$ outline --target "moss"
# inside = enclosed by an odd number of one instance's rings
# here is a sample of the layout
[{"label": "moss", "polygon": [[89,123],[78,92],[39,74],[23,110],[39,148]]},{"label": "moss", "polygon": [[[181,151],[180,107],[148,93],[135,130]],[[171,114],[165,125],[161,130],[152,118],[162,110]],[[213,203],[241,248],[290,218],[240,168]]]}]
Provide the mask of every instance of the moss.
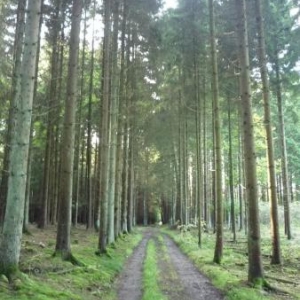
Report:
[{"label": "moss", "polygon": [[0,263],[0,274],[5,276],[10,282],[13,278],[17,277],[20,272],[19,271],[18,265],[14,264],[12,264]]},{"label": "moss", "polygon": [[53,257],[57,257],[57,256],[62,258],[62,260],[69,262],[73,265],[78,266],[83,266],[85,265],[81,262],[74,256],[72,254],[70,251],[58,250],[57,250],[53,253]]},{"label": "moss", "polygon": [[[44,300],[55,299],[59,300],[82,299],[88,300],[97,299],[113,300],[116,299],[115,287],[113,283],[115,278],[122,268],[128,256],[141,239],[141,235],[137,233],[127,235],[125,239],[118,239],[115,249],[109,246],[111,258],[104,255],[99,259],[94,253],[98,240],[98,236],[92,232],[87,233],[85,229],[74,229],[74,233],[79,242],[72,244],[72,252],[78,261],[82,263],[80,266],[61,259],[61,253],[56,253],[55,257],[52,256],[54,250],[47,246],[44,248],[39,247],[37,243],[30,243],[31,247],[36,251],[33,253],[23,252],[21,264],[22,269],[32,270],[37,267],[42,271],[36,275],[33,271],[26,274],[20,273],[20,278],[15,289],[8,288],[9,286],[4,279],[2,284],[0,283],[0,299],[9,300],[17,299],[20,300]],[[44,241],[51,240],[55,233],[53,229],[43,231],[33,232],[33,237],[25,237],[25,239]]]}]

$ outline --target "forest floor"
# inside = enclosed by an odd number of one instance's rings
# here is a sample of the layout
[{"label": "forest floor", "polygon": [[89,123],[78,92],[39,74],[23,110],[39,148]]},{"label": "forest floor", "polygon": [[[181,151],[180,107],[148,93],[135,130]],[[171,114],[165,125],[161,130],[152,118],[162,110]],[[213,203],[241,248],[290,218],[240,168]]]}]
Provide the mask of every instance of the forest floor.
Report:
[{"label": "forest floor", "polygon": [[84,265],[79,267],[52,256],[55,245],[56,229],[52,227],[42,231],[34,227],[30,228],[32,235],[24,235],[22,245],[20,268],[22,272],[21,278],[12,285],[8,284],[5,278],[0,276],[0,299],[7,300],[17,299],[24,300],[30,299],[37,300],[54,299],[74,300],[78,299],[91,300],[95,299],[112,300],[154,300],[232,299],[243,300],[270,299],[300,299],[300,284],[299,280],[300,264],[300,239],[296,236],[290,242],[282,238],[282,248],[283,264],[279,266],[270,266],[271,241],[264,232],[262,242],[263,262],[267,281],[274,287],[283,292],[270,292],[253,288],[247,284],[247,245],[244,233],[238,233],[238,242],[233,243],[227,231],[225,235],[223,263],[218,265],[212,263],[214,248],[215,236],[210,233],[203,233],[202,238],[203,244],[200,250],[197,244],[197,232],[188,232],[183,234],[176,230],[155,227],[137,228],[132,234],[123,236],[113,245],[108,248],[108,255],[99,256],[95,255],[98,239],[98,234],[92,231],[87,231],[83,226],[72,230],[72,253]]}]

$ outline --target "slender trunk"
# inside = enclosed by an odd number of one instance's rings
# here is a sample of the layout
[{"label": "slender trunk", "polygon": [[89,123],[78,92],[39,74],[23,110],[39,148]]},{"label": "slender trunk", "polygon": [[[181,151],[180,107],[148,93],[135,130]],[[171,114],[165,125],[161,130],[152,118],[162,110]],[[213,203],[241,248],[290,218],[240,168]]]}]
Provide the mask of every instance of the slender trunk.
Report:
[{"label": "slender trunk", "polygon": [[210,28],[211,50],[212,68],[213,66],[212,77],[213,100],[214,106],[214,126],[215,136],[216,170],[216,205],[216,241],[214,257],[213,262],[220,264],[222,259],[223,251],[223,212],[222,185],[222,166],[221,143],[221,136],[219,102],[218,72],[217,67],[217,56],[215,36],[215,23],[214,4],[213,0],[209,0],[210,22]]},{"label": "slender trunk", "polygon": [[292,238],[291,228],[290,215],[290,193],[288,179],[288,166],[286,146],[285,128],[282,101],[281,81],[279,67],[279,63],[278,50],[276,53],[275,61],[276,83],[276,91],[278,111],[279,125],[279,134],[281,154],[281,160],[282,180],[282,184],[283,190],[282,192],[284,209],[285,233],[288,239]]},{"label": "slender trunk", "polygon": [[128,142],[129,139],[128,134],[128,127],[127,122],[129,121],[126,121],[126,123],[124,127],[124,134],[123,141],[124,147],[123,156],[123,160],[122,181],[122,200],[121,209],[122,213],[121,220],[122,225],[121,226],[123,234],[128,232],[127,216],[128,212],[128,155],[129,157]]},{"label": "slender trunk", "polygon": [[94,84],[93,78],[94,76],[94,61],[95,45],[94,47],[95,40],[94,36],[95,16],[95,0],[94,0],[93,15],[92,43],[91,56],[90,76],[89,81],[89,97],[88,106],[87,129],[87,139],[86,144],[87,142],[86,151],[86,191],[88,207],[88,214],[87,229],[93,228],[93,207],[92,186],[92,154],[91,156],[92,148],[92,100],[94,92],[93,86]]},{"label": "slender trunk", "polygon": [[129,39],[129,46],[131,49],[130,54],[132,61],[128,62],[130,66],[130,70],[128,76],[128,127],[128,163],[128,194],[127,223],[127,228],[128,232],[131,232],[133,228],[134,210],[134,141],[133,143],[134,137],[135,113],[136,113],[135,109],[136,95],[137,90],[136,85],[135,62],[135,53],[136,31],[134,27],[130,28],[131,30],[131,39]]},{"label": "slender trunk", "polygon": [[238,140],[238,184],[238,189],[239,207],[239,230],[242,231],[244,226],[244,219],[243,200],[243,192],[242,169],[243,169],[242,162],[242,158],[241,160],[242,155],[241,142],[240,132],[239,131]]},{"label": "slender trunk", "polygon": [[255,3],[258,38],[258,51],[259,57],[260,71],[263,89],[264,111],[264,120],[266,133],[267,145],[268,171],[269,179],[270,187],[269,185],[270,197],[271,216],[272,234],[272,255],[271,264],[281,264],[280,243],[279,229],[278,216],[278,208],[276,190],[276,179],[274,157],[273,137],[272,130],[272,124],[270,107],[269,84],[267,72],[267,66],[265,44],[264,28],[263,26],[262,13],[261,0],[256,0]]},{"label": "slender trunk", "polygon": [[113,14],[114,18],[113,23],[112,51],[112,95],[110,116],[111,122],[110,139],[111,143],[110,154],[110,160],[109,189],[109,210],[108,243],[113,243],[115,240],[115,208],[117,208],[118,204],[115,193],[116,187],[117,147],[118,124],[119,104],[119,87],[118,64],[118,43],[119,21],[119,1],[115,0],[114,5],[114,9]]},{"label": "slender trunk", "polygon": [[47,133],[45,152],[43,182],[43,186],[41,196],[41,218],[39,221],[39,228],[45,228],[48,223],[48,214],[49,212],[48,207],[50,203],[50,193],[51,189],[50,182],[51,179],[55,178],[52,167],[52,159],[55,140],[55,128],[54,123],[57,117],[55,108],[57,104],[57,94],[58,72],[59,68],[58,49],[58,38],[60,27],[60,19],[59,17],[61,9],[59,0],[56,2],[55,15],[55,24],[52,30],[52,47],[51,70],[51,80],[48,99]]},{"label": "slender trunk", "polygon": [[99,242],[98,249],[100,253],[106,252],[108,235],[108,186],[109,156],[110,147],[109,142],[109,124],[110,122],[109,113],[111,98],[110,90],[111,74],[111,30],[111,0],[105,0],[104,3],[104,40],[103,67],[103,78],[102,101],[102,109],[101,132],[101,142],[100,146],[101,150],[101,168],[100,170],[101,174],[100,178],[101,182],[100,194],[101,204],[101,216],[100,221]]},{"label": "slender trunk", "polygon": [[[63,93],[63,85],[61,80],[59,80],[57,86],[57,102],[55,112],[56,119],[54,133],[54,140],[55,138],[54,147],[54,153],[53,166],[54,172],[53,177],[54,175],[53,182],[53,190],[52,213],[51,212],[52,217],[51,224],[56,225],[58,220],[58,201],[60,185],[60,172],[61,168],[60,163],[60,147],[61,131],[60,127],[61,119],[60,114],[62,106],[61,100]],[[58,78],[62,78],[64,73],[65,36],[65,22],[64,24],[65,16],[65,7],[66,3],[62,2],[61,14],[60,31],[60,38],[59,36],[61,46],[59,47],[58,52],[59,52],[58,57],[59,62],[58,63]]]},{"label": "slender trunk", "polygon": [[60,162],[61,166],[60,177],[59,206],[57,233],[56,240],[55,255],[61,255],[62,259],[69,260],[74,263],[74,259],[71,254],[70,236],[71,224],[72,189],[73,181],[73,174],[74,152],[73,152],[75,141],[76,106],[77,100],[78,59],[79,47],[80,26],[82,7],[82,0],[73,0],[72,19],[70,38],[68,72],[67,89],[67,96],[65,102],[65,112],[63,130],[61,144]]},{"label": "slender trunk", "polygon": [[203,85],[203,104],[202,108],[203,114],[202,112],[203,126],[203,169],[204,167],[203,174],[203,188],[204,208],[204,219],[206,228],[211,227],[211,219],[209,205],[210,205],[209,201],[208,192],[208,173],[207,152],[207,143],[206,139],[207,133],[206,112],[206,79],[204,76]]},{"label": "slender trunk", "polygon": [[184,119],[183,140],[183,158],[182,156],[183,162],[183,173],[184,193],[184,222],[185,224],[189,224],[189,203],[190,199],[189,194],[188,170],[189,161],[188,148],[188,140],[187,142],[188,137],[188,133],[187,114],[187,110],[185,107],[184,112]]},{"label": "slender trunk", "polygon": [[[117,145],[117,163],[115,188],[116,196],[115,194],[117,205],[116,209],[115,228],[115,234],[118,235],[125,229],[125,224],[121,221],[124,220],[123,214],[123,210],[126,206],[122,204],[122,196],[123,188],[122,179],[124,164],[123,158],[125,147],[124,147],[125,123],[124,118],[126,109],[125,92],[125,37],[126,33],[127,13],[127,5],[125,0],[123,0],[122,22],[121,27],[121,42],[120,65],[120,71],[119,94],[119,111],[118,122]],[[127,224],[126,229],[127,231]]]},{"label": "slender trunk", "polygon": [[247,28],[245,0],[236,0],[237,29],[239,48],[240,72],[241,101],[242,107],[242,114],[243,134],[246,181],[246,186],[248,206],[248,229],[248,278],[249,282],[256,284],[262,284],[262,280],[264,276],[261,258],[260,235],[257,183],[256,166],[256,156],[254,144],[253,123],[251,101],[250,76],[249,57],[248,34]]},{"label": "slender trunk", "polygon": [[[196,109],[195,115],[196,131],[196,201],[195,205],[197,209],[196,215],[198,216],[198,246],[201,247],[202,241],[202,226],[203,204],[203,165],[202,150],[201,152],[202,146],[202,122],[201,101],[199,87],[199,66],[198,61],[196,57],[196,53],[194,51],[194,82]],[[195,46],[195,41],[194,44]]]},{"label": "slender trunk", "polygon": [[179,183],[180,199],[179,197],[180,203],[179,201],[180,209],[180,223],[182,224],[186,224],[185,215],[185,201],[186,201],[184,193],[185,190],[184,185],[185,181],[184,174],[185,167],[184,169],[184,128],[183,124],[182,99],[182,94],[180,90],[179,93],[179,104],[178,108],[179,118],[179,131],[178,152],[179,166],[178,164],[179,170]]},{"label": "slender trunk", "polygon": [[228,122],[229,150],[228,156],[229,166],[229,180],[230,200],[230,204],[231,202],[230,208],[231,224],[231,228],[233,235],[233,242],[236,242],[236,232],[235,211],[235,201],[234,196],[233,175],[233,169],[232,148],[232,143],[231,122],[231,101],[228,95]]},{"label": "slender trunk", "polygon": [[133,216],[134,210],[134,173],[133,160],[134,156],[133,135],[133,129],[132,126],[129,135],[129,146],[128,167],[128,195],[127,224],[127,229],[129,233],[132,232],[133,226],[133,220],[134,214]]},{"label": "slender trunk", "polygon": [[147,148],[145,148],[145,164],[144,177],[145,175],[144,183],[143,202],[143,225],[146,226],[148,225],[148,207],[147,203],[148,197],[148,187],[149,169],[149,149]]}]

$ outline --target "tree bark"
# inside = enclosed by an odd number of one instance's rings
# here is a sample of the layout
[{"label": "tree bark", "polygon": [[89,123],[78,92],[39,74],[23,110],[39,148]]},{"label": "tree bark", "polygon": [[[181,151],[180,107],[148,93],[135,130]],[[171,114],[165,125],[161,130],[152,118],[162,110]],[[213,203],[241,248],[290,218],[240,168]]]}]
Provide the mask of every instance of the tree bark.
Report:
[{"label": "tree bark", "polygon": [[278,111],[279,127],[279,137],[280,141],[281,159],[282,181],[282,185],[283,189],[282,194],[284,209],[285,233],[288,239],[292,238],[291,228],[290,215],[290,192],[288,178],[288,166],[286,146],[285,129],[283,112],[282,101],[281,80],[280,76],[279,63],[278,50],[276,53],[275,61],[276,83],[276,91]]},{"label": "tree bark", "polygon": [[103,65],[103,76],[102,109],[101,132],[101,142],[100,146],[101,150],[101,180],[100,184],[101,186],[100,190],[101,208],[100,228],[99,235],[99,242],[98,247],[99,253],[106,253],[108,234],[108,185],[109,163],[109,147],[110,149],[109,140],[109,124],[110,122],[109,113],[111,98],[110,88],[111,76],[111,4],[111,0],[104,0],[104,42]]},{"label": "tree bark", "polygon": [[61,163],[60,179],[59,204],[58,224],[56,240],[55,255],[61,255],[62,259],[69,260],[74,263],[74,259],[71,253],[70,239],[71,221],[72,188],[73,184],[73,171],[74,155],[75,133],[76,113],[77,91],[79,41],[81,16],[82,10],[82,0],[74,0],[73,2],[69,52],[68,76],[67,87],[67,96],[65,102],[65,112],[61,146],[60,165]]},{"label": "tree bark", "polygon": [[39,28],[39,24],[41,13],[41,0],[29,0],[28,5],[28,13],[25,28],[24,51],[22,63],[19,74],[17,74],[17,82],[20,82],[15,95],[16,110],[15,115],[15,126],[11,141],[10,162],[8,184],[7,203],[4,221],[3,232],[0,248],[0,273],[6,275],[9,279],[18,270],[18,266],[20,253],[24,213],[24,209],[26,186],[29,147],[30,141],[30,134],[32,111],[32,105],[34,93],[34,87],[36,68],[36,59],[38,48]]},{"label": "tree bark", "polygon": [[52,47],[51,70],[51,74],[50,89],[48,97],[48,109],[47,132],[45,152],[43,182],[41,197],[41,215],[38,224],[40,228],[45,228],[48,223],[48,208],[50,200],[50,194],[52,194],[50,183],[51,179],[53,180],[55,177],[53,165],[53,155],[55,147],[55,123],[57,116],[57,110],[56,108],[58,100],[57,97],[57,90],[59,66],[59,53],[58,49],[59,45],[58,42],[59,32],[61,28],[61,21],[60,17],[61,7],[60,0],[57,0],[55,4],[55,22],[51,32],[52,40]]},{"label": "tree bark", "polygon": [[256,18],[258,37],[258,51],[261,77],[263,89],[264,111],[264,120],[266,133],[267,145],[267,154],[268,162],[269,180],[270,184],[269,189],[271,214],[272,236],[272,255],[271,264],[281,264],[280,241],[279,231],[278,214],[278,207],[276,189],[276,179],[274,157],[273,137],[272,130],[272,124],[270,107],[269,86],[267,71],[266,53],[265,46],[265,42],[263,20],[262,13],[261,0],[256,0],[255,3],[256,14]]},{"label": "tree bark", "polygon": [[230,202],[230,208],[231,224],[231,228],[233,235],[233,242],[236,242],[236,232],[235,211],[235,203],[234,194],[233,173],[233,165],[232,150],[232,146],[231,117],[231,100],[228,95],[228,133],[229,141],[228,139],[229,145],[228,161],[229,165],[229,182]]},{"label": "tree bark", "polygon": [[123,144],[125,132],[125,121],[124,119],[126,106],[125,95],[125,37],[126,33],[127,13],[127,5],[125,0],[123,0],[122,22],[121,31],[121,42],[120,65],[120,73],[119,96],[119,110],[118,125],[117,148],[117,158],[116,181],[116,191],[115,189],[116,194],[115,196],[118,204],[116,208],[116,222],[115,226],[116,228],[115,233],[119,235],[123,230],[127,229],[127,224],[124,224],[127,219],[123,214],[124,210],[126,206],[123,204],[123,182],[122,180],[124,164],[123,155],[126,150]]},{"label": "tree bark", "polygon": [[[14,48],[14,57],[13,55],[14,63],[13,76],[12,81],[10,101],[9,115],[7,123],[7,129],[5,139],[5,143],[3,159],[3,164],[1,176],[0,191],[0,224],[2,224],[4,220],[5,211],[7,195],[8,187],[9,168],[10,146],[12,137],[14,130],[14,124],[16,104],[15,102],[18,96],[20,80],[19,76],[21,65],[21,60],[23,48],[24,33],[25,27],[25,16],[26,0],[18,0],[17,16],[16,31],[15,35]],[[3,5],[4,8],[4,2]]]},{"label": "tree bark", "polygon": [[113,15],[113,27],[112,50],[112,95],[110,117],[111,121],[110,138],[111,145],[110,152],[111,150],[110,159],[109,190],[109,210],[108,243],[113,243],[115,240],[115,209],[118,205],[115,192],[117,187],[116,188],[117,147],[118,125],[119,103],[119,85],[118,62],[118,43],[119,21],[119,0],[115,0],[114,4]]},{"label": "tree bark", "polygon": [[221,137],[219,99],[218,75],[217,64],[217,56],[215,36],[215,24],[214,1],[212,0],[209,1],[210,25],[211,52],[212,68],[212,84],[214,116],[215,145],[216,169],[216,205],[216,242],[213,262],[220,264],[222,259],[223,251],[223,211],[222,178],[222,165],[221,142]]},{"label": "tree bark", "polygon": [[86,145],[87,143],[86,152],[86,192],[88,207],[88,214],[87,229],[93,228],[94,224],[93,219],[94,221],[93,214],[93,206],[92,183],[92,100],[94,93],[94,87],[93,89],[94,81],[93,79],[94,75],[94,64],[95,48],[94,44],[95,44],[94,32],[95,22],[96,4],[95,0],[94,0],[93,7],[93,14],[92,45],[91,54],[90,52],[91,58],[90,74],[89,83],[89,97],[88,106],[87,129],[87,138]]},{"label": "tree bark", "polygon": [[243,137],[246,180],[246,188],[248,204],[248,259],[249,263],[248,272],[248,280],[252,283],[262,285],[262,281],[264,276],[261,258],[260,235],[257,183],[256,166],[256,156],[254,144],[253,123],[251,101],[250,76],[249,56],[248,35],[246,17],[246,13],[245,0],[236,0],[237,27],[238,43],[240,66],[240,84],[242,113]]}]

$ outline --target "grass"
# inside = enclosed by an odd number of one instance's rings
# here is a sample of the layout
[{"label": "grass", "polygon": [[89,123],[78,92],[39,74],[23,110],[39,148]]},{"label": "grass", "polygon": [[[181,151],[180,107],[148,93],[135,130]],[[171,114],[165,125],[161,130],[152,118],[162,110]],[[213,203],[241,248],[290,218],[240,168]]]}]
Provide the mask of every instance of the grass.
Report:
[{"label": "grass", "polygon": [[[98,234],[87,231],[83,228],[73,229],[71,238],[73,255],[85,265],[82,267],[74,266],[70,263],[63,261],[58,257],[52,257],[55,245],[55,227],[42,231],[31,227],[32,236],[23,236],[20,267],[23,273],[13,286],[9,286],[7,280],[4,276],[0,276],[0,299],[7,300],[17,299],[22,300],[43,300],[56,299],[75,300],[80,299],[91,300],[95,299],[116,300],[116,294],[114,280],[134,248],[139,242],[142,236],[139,228],[133,234],[121,236],[115,244],[108,248],[108,255],[96,256],[95,252],[98,241]],[[300,237],[295,230],[294,239],[287,241],[282,232],[281,245],[283,265],[279,266],[270,265],[271,241],[268,226],[262,228],[262,248],[264,269],[267,280],[272,286],[281,290],[288,290],[288,295],[269,293],[250,287],[247,283],[247,274],[248,264],[246,239],[244,233],[238,233],[238,243],[231,243],[231,234],[225,231],[223,258],[221,265],[212,263],[215,241],[215,235],[203,233],[202,238],[202,248],[198,249],[196,232],[188,232],[183,235],[176,231],[163,229],[163,233],[169,234],[201,271],[209,277],[214,285],[222,291],[228,300],[300,299],[300,282],[298,276],[300,269]],[[163,235],[159,233],[156,244],[151,239],[147,246],[147,252],[144,264],[143,285],[144,293],[143,300],[166,300],[159,285],[159,279],[164,280],[157,264],[157,253],[167,261],[169,259]]]},{"label": "grass", "polygon": [[[297,285],[288,286],[275,280],[270,282],[272,286],[281,290],[285,290],[289,289],[289,295],[275,294],[270,293],[250,287],[247,283],[248,257],[246,255],[247,249],[247,245],[245,237],[242,233],[239,233],[237,244],[230,242],[231,238],[229,232],[225,233],[222,264],[218,265],[212,262],[213,258],[215,242],[215,235],[203,233],[202,238],[202,246],[200,250],[197,244],[197,232],[189,232],[182,236],[178,231],[174,231],[163,229],[164,232],[171,236],[184,253],[190,258],[201,271],[210,278],[214,286],[220,289],[226,295],[226,299],[232,300],[273,299],[300,299],[297,295],[299,290],[297,286],[298,279],[295,277],[288,277],[298,273],[297,260],[293,260],[295,265],[292,267],[289,261],[289,257],[298,256],[299,252],[299,243],[296,247],[296,242],[282,240],[282,247],[283,259],[289,263],[283,266],[270,266],[269,255],[271,240],[263,237],[262,248],[264,256],[263,261],[264,266],[267,276],[271,275],[276,278],[281,278],[286,276]],[[293,255],[287,255],[288,248],[293,251]]]},{"label": "grass", "polygon": [[143,300],[165,300],[167,299],[161,292],[159,288],[158,282],[159,270],[158,272],[156,253],[156,249],[155,244],[153,240],[149,240],[147,247],[146,257],[144,262],[143,281]]},{"label": "grass", "polygon": [[[116,293],[113,284],[116,275],[120,272],[125,261],[141,239],[142,235],[137,231],[132,234],[123,236],[118,239],[115,246],[108,248],[109,255],[100,256],[95,255],[98,239],[98,235],[93,232],[87,232],[84,228],[74,229],[72,233],[72,254],[85,265],[81,267],[74,266],[70,263],[62,261],[60,258],[52,257],[54,250],[55,233],[54,228],[44,231],[32,230],[34,236],[24,237],[22,250],[20,267],[23,272],[21,279],[17,282],[13,288],[9,287],[4,278],[0,278],[0,299],[7,300],[17,299],[22,300],[32,299],[39,300],[57,299],[62,300],[99,299],[112,300],[116,298]],[[44,248],[40,247],[40,241],[44,244]]]}]

